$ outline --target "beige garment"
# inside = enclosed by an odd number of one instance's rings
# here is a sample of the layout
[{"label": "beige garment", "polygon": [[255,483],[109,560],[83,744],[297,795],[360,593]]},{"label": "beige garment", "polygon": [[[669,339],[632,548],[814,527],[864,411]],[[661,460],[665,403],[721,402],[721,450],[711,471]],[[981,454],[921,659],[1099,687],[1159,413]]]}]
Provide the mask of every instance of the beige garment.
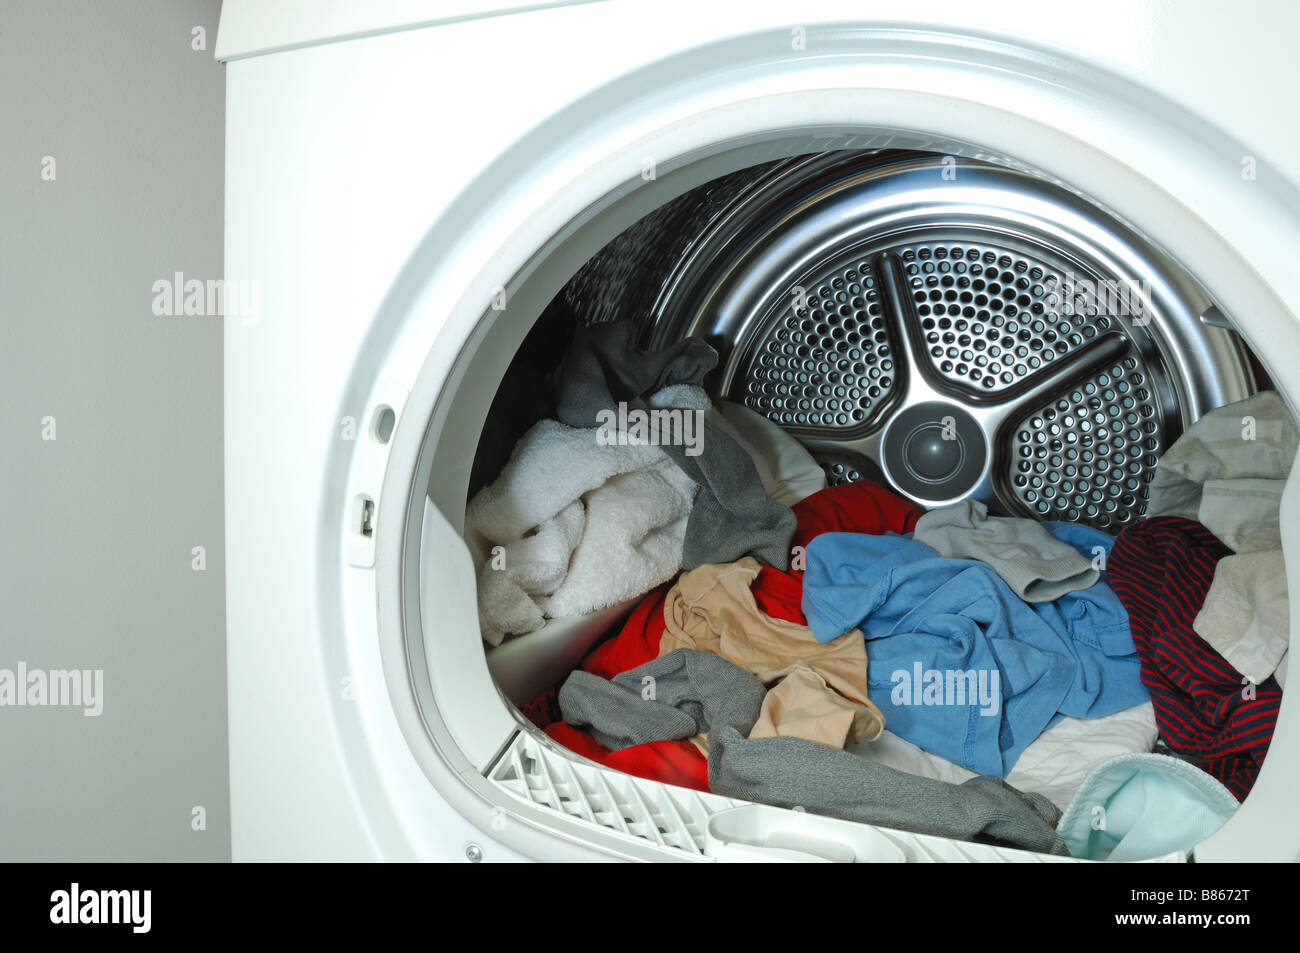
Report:
[{"label": "beige garment", "polygon": [[701,566],[681,575],[664,603],[666,628],[659,647],[660,657],[683,647],[717,654],[748,671],[770,689],[750,738],[794,736],[840,748],[851,741],[876,739],[884,729],[884,715],[867,697],[867,659],[863,635],[856,629],[822,645],[807,627],[767,616],[760,611],[750,588],[760,568],[756,560],[749,556],[733,564]]}]

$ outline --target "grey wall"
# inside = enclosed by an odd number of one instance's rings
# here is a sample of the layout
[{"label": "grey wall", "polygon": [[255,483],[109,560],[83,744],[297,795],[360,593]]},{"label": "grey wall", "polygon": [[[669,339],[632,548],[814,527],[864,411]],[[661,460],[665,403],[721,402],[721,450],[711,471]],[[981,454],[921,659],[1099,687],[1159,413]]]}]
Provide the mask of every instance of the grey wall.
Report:
[{"label": "grey wall", "polygon": [[[5,0],[0,7],[0,599],[0,860],[229,859],[223,574],[221,317],[155,316],[153,282],[174,275],[218,279],[222,273],[224,73],[212,57],[219,11],[218,0]],[[103,714],[86,718],[80,708],[4,704],[4,676],[21,662],[36,669],[103,669]],[[193,568],[195,546],[206,547],[206,570]],[[206,50],[192,49],[196,25],[205,29]],[[196,830],[195,807],[204,808],[206,829]]]}]

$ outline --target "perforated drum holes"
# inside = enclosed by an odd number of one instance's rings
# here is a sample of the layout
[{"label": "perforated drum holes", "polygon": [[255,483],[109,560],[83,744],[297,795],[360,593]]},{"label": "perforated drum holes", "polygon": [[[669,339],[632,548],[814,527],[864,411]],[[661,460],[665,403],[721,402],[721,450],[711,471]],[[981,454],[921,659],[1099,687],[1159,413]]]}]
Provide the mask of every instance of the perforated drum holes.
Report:
[{"label": "perforated drum holes", "polygon": [[743,402],[781,425],[839,430],[860,426],[892,388],[894,366],[888,331],[880,308],[874,275],[868,261],[862,260],[831,268],[806,283],[805,308],[796,311],[791,303],[756,347],[748,372]]},{"label": "perforated drum holes", "polygon": [[1025,417],[1015,429],[1011,449],[1014,491],[1038,518],[1085,522],[1113,532],[1144,514],[1150,480],[1163,447],[1160,420],[1156,398],[1136,357],[1129,357],[1102,370],[1054,401]]},{"label": "perforated drum holes", "polygon": [[862,480],[881,481],[885,479],[879,465],[870,459],[856,452],[846,451],[821,450],[814,453],[814,457],[826,475],[829,487]]},{"label": "perforated drum holes", "polygon": [[862,480],[863,476],[857,468],[840,460],[821,460],[820,463],[827,476],[828,486],[836,486]]},{"label": "perforated drum holes", "polygon": [[997,394],[1114,326],[1111,317],[1099,314],[1094,300],[1074,291],[1063,275],[1033,259],[982,243],[934,243],[899,248],[929,353],[941,375],[952,382]]}]

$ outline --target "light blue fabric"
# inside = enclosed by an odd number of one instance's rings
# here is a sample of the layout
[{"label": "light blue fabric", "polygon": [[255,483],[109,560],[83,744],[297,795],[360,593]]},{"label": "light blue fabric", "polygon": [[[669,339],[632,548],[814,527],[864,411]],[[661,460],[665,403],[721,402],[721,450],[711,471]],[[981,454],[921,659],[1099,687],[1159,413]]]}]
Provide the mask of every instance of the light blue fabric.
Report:
[{"label": "light blue fabric", "polygon": [[[829,533],[813,538],[807,549],[807,566],[803,582],[803,609],[813,634],[823,643],[860,627],[867,641],[869,697],[884,712],[889,730],[920,747],[981,773],[1005,777],[1027,745],[1060,717],[1097,718],[1148,701],[1123,604],[1104,581],[1049,602],[1027,604],[988,566],[978,561],[946,558],[908,536]],[[1108,554],[1113,538],[1078,524],[1044,523],[1049,532],[1092,559],[1097,546]],[[961,672],[970,672],[1000,691],[994,706],[972,703],[959,695]],[[911,684],[933,678],[926,671],[939,671],[948,693],[922,692]]]},{"label": "light blue fabric", "polygon": [[1149,859],[1178,851],[1187,851],[1217,831],[1237,809],[1239,803],[1223,785],[1196,766],[1172,757],[1153,754],[1126,754],[1105,762],[1087,777],[1060,820],[1057,828],[1073,857],[1095,860],[1132,861]]}]

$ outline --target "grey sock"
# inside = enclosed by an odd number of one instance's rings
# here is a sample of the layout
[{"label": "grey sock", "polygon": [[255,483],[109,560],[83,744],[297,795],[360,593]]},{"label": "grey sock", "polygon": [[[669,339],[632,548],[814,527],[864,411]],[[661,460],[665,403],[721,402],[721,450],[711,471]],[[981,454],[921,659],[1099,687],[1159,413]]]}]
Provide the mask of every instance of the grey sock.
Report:
[{"label": "grey sock", "polygon": [[916,524],[914,538],[946,557],[973,559],[988,564],[1025,602],[1048,602],[1072,591],[1088,588],[1099,580],[1100,574],[1088,559],[1070,545],[1052,537],[1042,525],[1030,519],[989,516],[986,505],[973,499],[963,501],[927,512]]}]

